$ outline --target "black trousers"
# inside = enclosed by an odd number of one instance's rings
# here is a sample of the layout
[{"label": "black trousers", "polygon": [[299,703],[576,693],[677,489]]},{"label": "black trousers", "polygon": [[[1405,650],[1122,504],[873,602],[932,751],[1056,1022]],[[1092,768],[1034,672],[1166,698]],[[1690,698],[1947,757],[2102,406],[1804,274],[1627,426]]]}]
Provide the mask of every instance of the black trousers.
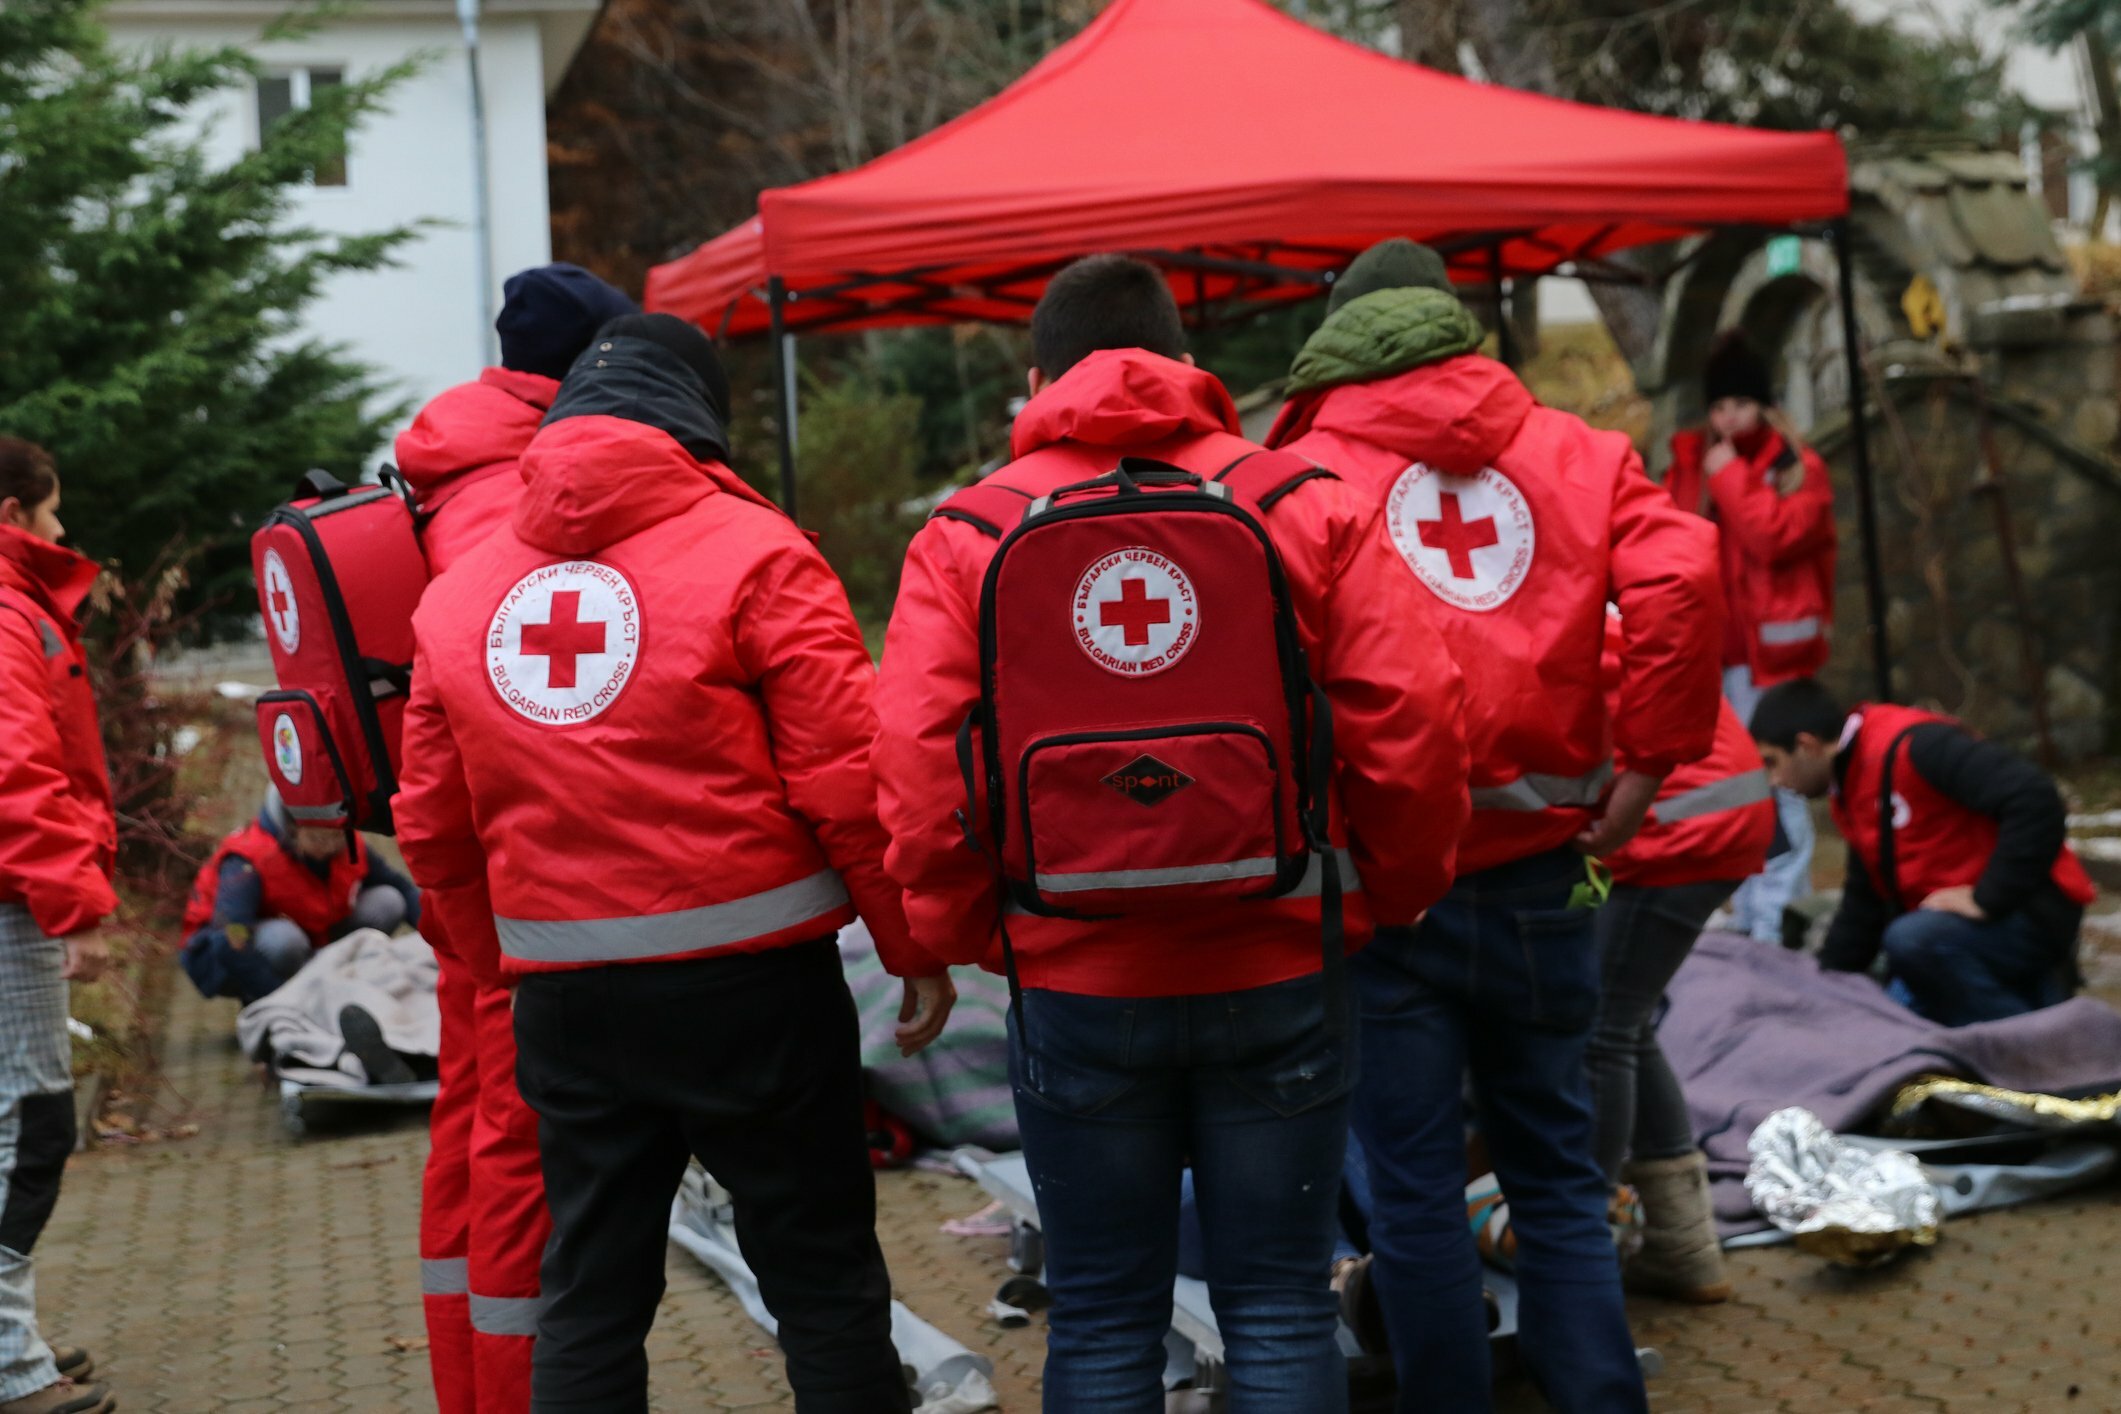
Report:
[{"label": "black trousers", "polygon": [[760,954],[530,975],[517,987],[515,1013],[520,1091],[540,1118],[540,1148],[553,1229],[541,1272],[545,1299],[534,1353],[532,1403],[534,1414],[646,1414],[646,1337],[662,1294],[669,1209],[690,1154],[696,1156],[733,1197],[737,1237],[778,1325],[788,1373],[801,1414],[903,1414],[911,1400],[890,1336],[890,1280],[875,1232],[875,1193],[864,1128],[855,1012],[830,938]]}]

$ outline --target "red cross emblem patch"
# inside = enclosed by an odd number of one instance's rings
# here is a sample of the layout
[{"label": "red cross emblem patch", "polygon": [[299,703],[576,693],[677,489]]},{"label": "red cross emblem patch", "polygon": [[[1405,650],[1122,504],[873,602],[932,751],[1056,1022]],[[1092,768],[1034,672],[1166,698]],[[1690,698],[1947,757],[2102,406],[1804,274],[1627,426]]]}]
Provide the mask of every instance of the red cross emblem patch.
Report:
[{"label": "red cross emblem patch", "polygon": [[261,581],[266,617],[282,652],[292,655],[300,649],[300,616],[291,577],[281,556],[276,550],[267,549],[262,559]]},{"label": "red cross emblem patch", "polygon": [[1443,602],[1470,612],[1490,612],[1505,603],[1521,588],[1535,559],[1536,539],[1530,507],[1521,490],[1499,471],[1488,467],[1471,476],[1447,475],[1417,462],[1402,473],[1392,488],[1387,501],[1388,528],[1398,549],[1421,582]]},{"label": "red cross emblem patch", "polygon": [[1120,676],[1139,677],[1161,672],[1175,664],[1198,640],[1201,609],[1189,578],[1174,562],[1156,551],[1137,546],[1115,551],[1092,563],[1079,578],[1072,601],[1072,621],[1079,648],[1101,667]]},{"label": "red cross emblem patch", "polygon": [[610,708],[633,678],[642,639],[643,611],[631,584],[617,568],[584,559],[545,566],[528,574],[509,590],[494,613],[486,639],[487,678],[503,702],[519,715],[543,725],[565,727],[590,721]]}]

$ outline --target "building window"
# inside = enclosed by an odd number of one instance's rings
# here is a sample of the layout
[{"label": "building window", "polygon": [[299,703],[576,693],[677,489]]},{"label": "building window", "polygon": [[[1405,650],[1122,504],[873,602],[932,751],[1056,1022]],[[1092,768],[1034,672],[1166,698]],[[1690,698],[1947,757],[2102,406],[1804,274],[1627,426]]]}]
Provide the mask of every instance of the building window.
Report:
[{"label": "building window", "polygon": [[[276,123],[292,113],[308,109],[316,95],[343,82],[343,69],[322,67],[300,67],[266,73],[258,78],[256,95],[258,128],[261,142]],[[319,187],[343,187],[347,185],[347,160],[343,146],[311,172],[312,182]]]}]

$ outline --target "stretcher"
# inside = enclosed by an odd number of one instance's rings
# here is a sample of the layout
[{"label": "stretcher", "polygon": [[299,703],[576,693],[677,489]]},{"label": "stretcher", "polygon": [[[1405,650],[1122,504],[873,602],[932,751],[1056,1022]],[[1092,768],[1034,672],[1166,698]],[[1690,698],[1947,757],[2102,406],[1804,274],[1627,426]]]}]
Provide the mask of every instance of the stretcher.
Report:
[{"label": "stretcher", "polygon": [[282,1124],[292,1138],[302,1139],[314,1122],[326,1113],[342,1119],[384,1108],[389,1109],[430,1105],[439,1093],[439,1080],[423,1080],[402,1084],[353,1086],[299,1081],[282,1075],[279,1082]]},{"label": "stretcher", "polygon": [[[1000,1407],[992,1383],[993,1365],[986,1357],[975,1354],[895,1300],[891,1306],[892,1338],[916,1395],[916,1414],[971,1414]],[[737,1245],[729,1196],[697,1163],[691,1164],[672,1206],[669,1239],[721,1277],[750,1316],[769,1333],[777,1332],[777,1323],[762,1301],[756,1277]]]},{"label": "stretcher", "polygon": [[[1021,1306],[1044,1267],[1044,1249],[1034,1193],[1022,1154],[995,1155],[968,1147],[952,1154],[953,1163],[1003,1206],[1012,1221],[1009,1266],[1017,1275],[1004,1282],[996,1298],[999,1305]],[[1193,1389],[1213,1399],[1225,1390],[1224,1349],[1205,1282],[1180,1275],[1174,1284],[1172,1326],[1166,1342],[1167,1355],[1166,1389]],[[1500,1369],[1513,1357],[1518,1325],[1518,1290],[1509,1274],[1486,1268],[1482,1275],[1495,1317],[1490,1333]],[[1349,1363],[1351,1381],[1389,1372],[1389,1358],[1365,1354],[1344,1322],[1339,1332],[1340,1346]],[[1662,1374],[1664,1360],[1654,1348],[1637,1351],[1646,1378]]]}]

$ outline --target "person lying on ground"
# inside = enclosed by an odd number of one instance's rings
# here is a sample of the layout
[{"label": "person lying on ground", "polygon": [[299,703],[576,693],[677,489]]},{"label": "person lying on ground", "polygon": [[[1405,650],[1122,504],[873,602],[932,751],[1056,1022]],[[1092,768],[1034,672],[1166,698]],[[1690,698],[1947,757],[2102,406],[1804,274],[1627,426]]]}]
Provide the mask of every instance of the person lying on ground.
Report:
[{"label": "person lying on ground", "polygon": [[1818,682],[1804,678],[1769,690],[1750,725],[1776,784],[1814,799],[1826,796],[1849,847],[1847,879],[1819,958],[1823,969],[1866,972],[1883,952],[1892,994],[1919,1014],[1949,1027],[2000,1019],[2061,1002],[2075,990],[2077,930],[2096,890],[2066,840],[2066,809],[2054,782],[2035,765],[1943,716],[1913,708],[1864,703],[1846,715]]},{"label": "person lying on ground", "polygon": [[227,836],[196,878],[182,923],[186,939],[179,962],[203,997],[233,996],[246,1005],[269,994],[308,962],[318,948],[361,927],[389,932],[420,921],[419,889],[354,836],[351,844],[343,831],[295,826],[275,792],[269,794],[256,820]]}]

